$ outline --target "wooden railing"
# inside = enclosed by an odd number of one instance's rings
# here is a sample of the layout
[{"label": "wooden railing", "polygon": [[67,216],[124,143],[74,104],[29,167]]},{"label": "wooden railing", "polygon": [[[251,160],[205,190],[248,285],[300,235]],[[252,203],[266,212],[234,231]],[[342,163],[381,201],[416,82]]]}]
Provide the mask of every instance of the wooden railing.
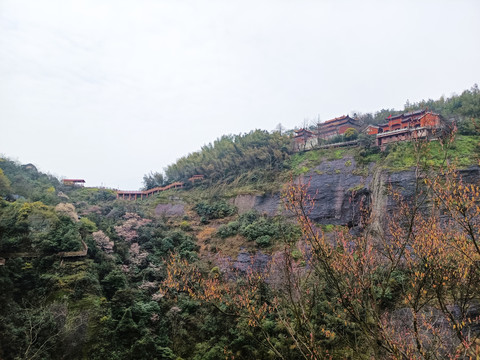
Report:
[{"label": "wooden railing", "polygon": [[[117,190],[117,199],[121,198],[124,199],[135,199],[139,198],[143,199],[143,197],[148,197],[159,192],[165,191],[171,189],[183,188],[186,184],[182,182],[174,182],[174,183],[161,187],[157,187],[143,191],[131,191]],[[188,179],[190,183],[194,184],[196,181],[200,181],[204,179],[204,175],[196,174],[198,175],[194,175]]]},{"label": "wooden railing", "polygon": [[83,250],[78,251],[66,252],[61,252],[57,253],[57,255],[64,258],[75,257],[82,257],[86,256],[88,251],[88,247],[86,243],[82,240],[81,243],[82,241]]},{"label": "wooden railing", "polygon": [[[19,252],[15,253],[10,253],[0,254],[0,265],[5,265],[5,259],[22,257],[23,258],[35,258],[47,255],[37,252]],[[79,251],[63,252],[59,252],[54,255],[64,258],[85,257],[88,251],[88,246],[82,239],[81,241],[83,249]]]},{"label": "wooden railing", "polygon": [[339,147],[343,147],[354,146],[358,144],[358,142],[357,140],[353,140],[353,141],[342,142],[318,146],[317,149],[335,148]]},{"label": "wooden railing", "polygon": [[163,187],[156,187],[148,190],[142,191],[128,191],[118,190],[117,193],[117,199],[120,198],[124,199],[126,198],[130,199],[132,198],[137,199],[138,197],[143,198],[143,197],[147,197],[154,194],[171,189],[181,188],[185,187],[183,182],[175,182],[173,183]]}]

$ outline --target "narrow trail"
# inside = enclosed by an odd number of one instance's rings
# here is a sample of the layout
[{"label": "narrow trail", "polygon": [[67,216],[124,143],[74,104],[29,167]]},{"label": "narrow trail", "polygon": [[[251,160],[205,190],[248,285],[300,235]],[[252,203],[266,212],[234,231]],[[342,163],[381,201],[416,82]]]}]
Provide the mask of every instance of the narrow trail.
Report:
[{"label": "narrow trail", "polygon": [[[36,252],[19,252],[17,253],[10,253],[0,254],[0,265],[5,265],[6,259],[19,258],[19,257],[26,258],[36,258],[45,256],[46,255]],[[87,256],[88,248],[87,244],[81,239],[82,247],[83,249],[78,251],[64,252],[60,252],[53,254],[62,258],[79,258]]]}]

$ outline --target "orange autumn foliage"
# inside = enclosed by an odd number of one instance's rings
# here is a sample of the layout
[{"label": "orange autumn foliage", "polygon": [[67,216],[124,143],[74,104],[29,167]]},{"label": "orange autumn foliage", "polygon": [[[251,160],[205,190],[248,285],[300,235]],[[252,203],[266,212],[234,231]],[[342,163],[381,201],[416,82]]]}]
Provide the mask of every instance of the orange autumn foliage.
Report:
[{"label": "orange autumn foliage", "polygon": [[[396,203],[395,211],[383,215],[382,233],[370,230],[373,218],[368,206],[361,206],[363,231],[357,236],[342,228],[328,238],[309,216],[315,202],[308,192],[309,184],[298,181],[290,183],[283,195],[286,209],[293,213],[302,231],[301,244],[286,243],[282,255],[274,257],[266,270],[249,270],[243,274],[204,274],[195,266],[173,255],[167,265],[167,276],[163,284],[163,292],[183,292],[200,301],[223,306],[237,316],[247,318],[249,325],[260,329],[278,358],[286,358],[274,345],[268,332],[261,326],[267,317],[273,318],[288,334],[300,356],[306,359],[342,358],[342,352],[335,353],[335,349],[328,349],[326,340],[337,340],[356,353],[380,359],[411,359],[466,358],[479,355],[477,334],[474,329],[480,325],[480,320],[472,314],[472,309],[480,300],[480,187],[476,184],[465,184],[454,167],[450,165],[435,172],[417,167],[416,194],[406,201],[396,189],[389,189],[391,197]],[[335,317],[337,325],[318,326],[315,319],[320,292],[328,292],[330,299],[327,305],[329,317]],[[303,265],[292,256],[293,250],[302,252]],[[270,296],[266,298],[261,290],[266,287]]]}]

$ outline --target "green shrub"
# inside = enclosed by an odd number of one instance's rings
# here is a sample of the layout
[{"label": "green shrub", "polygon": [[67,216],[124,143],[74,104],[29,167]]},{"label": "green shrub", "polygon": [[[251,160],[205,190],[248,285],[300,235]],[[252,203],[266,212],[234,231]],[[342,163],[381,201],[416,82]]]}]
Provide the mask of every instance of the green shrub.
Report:
[{"label": "green shrub", "polygon": [[330,232],[332,232],[335,228],[336,227],[332,224],[327,224],[325,225],[321,225],[322,230],[327,233]]},{"label": "green shrub", "polygon": [[271,236],[267,235],[263,235],[263,236],[258,237],[255,241],[258,247],[259,246],[261,248],[265,248],[271,245]]},{"label": "green shrub", "polygon": [[220,219],[229,216],[236,214],[236,207],[224,201],[220,201],[212,202],[201,201],[195,205],[194,209],[200,217],[204,220]]},{"label": "green shrub", "polygon": [[241,215],[237,220],[221,226],[217,229],[217,235],[222,238],[225,238],[239,234],[251,241],[256,241],[258,246],[262,247],[269,246],[273,239],[295,240],[300,236],[300,232],[297,226],[289,223],[285,223],[284,219],[280,217],[272,218],[260,215],[254,211],[250,211]]},{"label": "green shrub", "polygon": [[358,132],[356,129],[352,128],[348,128],[345,132],[344,134],[345,138],[346,141],[350,141],[354,140],[358,138]]},{"label": "green shrub", "polygon": [[275,229],[273,224],[268,219],[262,218],[246,226],[240,227],[240,233],[248,239],[252,241],[264,235],[268,235],[272,236],[276,235]]},{"label": "green shrub", "polygon": [[291,255],[294,260],[298,260],[302,258],[303,255],[302,254],[298,249],[294,249],[291,253]]},{"label": "green shrub", "polygon": [[225,225],[222,225],[218,228],[217,233],[221,238],[225,238],[236,235],[237,234],[240,227],[240,223],[237,221],[233,221]]},{"label": "green shrub", "polygon": [[190,223],[186,220],[182,220],[184,221],[181,221],[179,225],[181,230],[186,231],[191,231],[192,229]]}]

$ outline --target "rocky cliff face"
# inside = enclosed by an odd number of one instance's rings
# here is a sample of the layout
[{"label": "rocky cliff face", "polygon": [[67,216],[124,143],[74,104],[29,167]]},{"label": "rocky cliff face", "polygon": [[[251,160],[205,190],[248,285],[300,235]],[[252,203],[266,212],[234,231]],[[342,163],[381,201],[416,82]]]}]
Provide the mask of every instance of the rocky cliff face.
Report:
[{"label": "rocky cliff face", "polygon": [[346,225],[352,227],[358,225],[359,219],[359,211],[362,203],[366,205],[371,201],[370,197],[373,174],[374,164],[372,164],[366,169],[358,170],[354,158],[345,158],[340,160],[325,161],[311,171],[302,178],[304,182],[310,181],[309,195],[315,199],[315,206],[311,214],[312,219],[321,224]]},{"label": "rocky cliff face", "polygon": [[236,196],[233,200],[233,204],[237,207],[239,213],[242,214],[253,209],[260,213],[265,214],[269,216],[274,216],[282,213],[283,209],[281,198],[280,194],[276,194],[256,195],[240,195]]},{"label": "rocky cliff face", "polygon": [[[372,209],[374,220],[374,228],[381,232],[382,221],[388,213],[394,212],[397,205],[392,197],[387,194],[390,186],[400,192],[405,199],[410,200],[416,193],[417,175],[415,170],[392,172],[379,168],[373,162],[365,168],[358,168],[353,157],[347,157],[340,160],[325,161],[301,177],[304,182],[310,181],[309,195],[315,199],[315,206],[311,214],[312,219],[318,223],[322,224],[345,225],[351,227],[359,227],[360,219],[360,208],[362,204],[366,206],[372,205]],[[240,213],[253,209],[261,213],[271,216],[280,214],[289,215],[284,212],[280,194],[262,195],[239,195],[234,199],[234,203],[238,208]],[[466,183],[478,182],[480,178],[480,167],[474,166],[459,172]]]},{"label": "rocky cliff face", "polygon": [[[361,203],[367,203],[371,202],[370,189],[374,175],[374,163],[364,170],[357,170],[354,158],[349,158],[338,160],[325,161],[301,177],[302,182],[310,182],[309,195],[315,199],[315,206],[311,213],[311,217],[317,222],[321,224],[347,225],[354,226],[358,224],[358,212]],[[281,195],[277,193],[264,195],[238,195],[233,202],[238,208],[240,214],[253,209],[269,216],[282,214],[288,216],[282,203]]]}]

